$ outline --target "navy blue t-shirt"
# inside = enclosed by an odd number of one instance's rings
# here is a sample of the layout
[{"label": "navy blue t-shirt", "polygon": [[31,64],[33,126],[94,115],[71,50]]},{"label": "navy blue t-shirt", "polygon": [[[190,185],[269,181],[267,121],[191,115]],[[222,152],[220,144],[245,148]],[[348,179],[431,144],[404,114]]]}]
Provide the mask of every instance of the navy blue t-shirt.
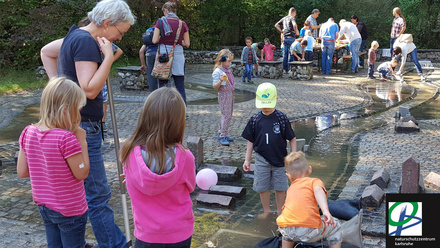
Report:
[{"label": "navy blue t-shirt", "polygon": [[267,116],[260,111],[251,117],[242,134],[242,137],[253,143],[254,151],[265,158],[272,166],[283,167],[284,165],[284,159],[287,154],[287,142],[295,138],[295,134],[291,126],[291,124],[286,115],[280,111],[276,110],[273,113]]},{"label": "navy blue t-shirt", "polygon": [[[97,62],[99,67],[102,62],[100,47],[93,37],[87,31],[80,29],[75,25],[73,25],[65,37],[59,52],[57,64],[58,68],[58,75],[63,76],[73,81],[79,85],[75,64],[76,61],[90,61]],[[80,112],[82,121],[98,121],[102,119],[103,115],[103,98],[102,93],[99,93],[95,99],[91,99],[87,98],[87,102]]]}]

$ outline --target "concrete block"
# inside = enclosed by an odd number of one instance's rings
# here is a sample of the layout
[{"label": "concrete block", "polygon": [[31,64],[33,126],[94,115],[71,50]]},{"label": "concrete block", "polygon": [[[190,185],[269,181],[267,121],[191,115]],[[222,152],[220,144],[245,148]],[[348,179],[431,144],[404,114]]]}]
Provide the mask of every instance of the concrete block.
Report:
[{"label": "concrete block", "polygon": [[233,186],[225,185],[214,185],[209,188],[209,194],[214,194],[230,196],[236,198],[241,198],[245,196],[246,194],[246,188],[242,187]]},{"label": "concrete block", "polygon": [[234,166],[228,166],[212,164],[205,164],[201,169],[205,168],[209,168],[214,170],[217,173],[219,181],[232,182],[236,181],[242,178],[242,171],[236,167]]},{"label": "concrete block", "polygon": [[424,183],[426,187],[437,191],[440,191],[440,174],[438,174],[434,172],[430,172],[426,178],[424,179]]},{"label": "concrete block", "polygon": [[204,194],[202,193],[197,196],[197,204],[200,204],[210,206],[218,207],[231,208],[235,207],[236,199],[230,196],[229,196],[210,194]]},{"label": "concrete block", "polygon": [[203,141],[200,137],[192,136],[188,136],[187,139],[187,146],[190,151],[191,151],[195,158],[195,163],[196,167],[200,166],[203,162]]},{"label": "concrete block", "polygon": [[370,181],[370,185],[376,184],[378,186],[382,189],[384,189],[387,187],[390,180],[390,175],[388,170],[384,168],[381,168],[373,174],[372,180]]},{"label": "concrete block", "polygon": [[384,192],[380,187],[375,184],[369,186],[367,186],[362,194],[361,199],[361,203],[363,207],[371,207],[378,208],[381,204],[384,198],[385,193]]},{"label": "concrete block", "polygon": [[408,116],[404,117],[401,117],[400,121],[403,122],[407,122],[411,121],[418,126],[419,124],[417,120],[412,116]]}]

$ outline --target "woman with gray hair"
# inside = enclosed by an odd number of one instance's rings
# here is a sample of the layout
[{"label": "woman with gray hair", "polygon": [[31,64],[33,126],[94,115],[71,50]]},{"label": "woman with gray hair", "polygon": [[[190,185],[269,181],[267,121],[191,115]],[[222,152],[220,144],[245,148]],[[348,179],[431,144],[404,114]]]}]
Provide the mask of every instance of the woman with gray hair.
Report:
[{"label": "woman with gray hair", "polygon": [[81,120],[80,127],[85,129],[90,163],[89,175],[85,180],[85,192],[88,205],[88,215],[99,247],[126,247],[126,238],[114,221],[113,211],[109,203],[111,192],[107,179],[101,151],[102,141],[102,130],[101,121],[103,114],[103,98],[101,91],[105,83],[114,60],[114,56],[111,43],[117,40],[121,40],[123,36],[135,22],[135,18],[126,2],[122,0],[101,0],[88,14],[91,23],[84,27],[79,28],[74,24],[65,37],[47,44],[41,51],[41,58],[49,78],[56,76],[64,76],[78,84],[83,90],[87,97],[87,103],[81,110]]},{"label": "woman with gray hair", "polygon": [[[180,20],[176,13],[177,8],[175,2],[166,2],[162,7],[162,9],[164,16],[157,21],[154,32],[153,39],[153,44],[159,44],[160,53],[163,54],[170,52],[174,44],[177,35],[178,39],[174,51],[174,55],[171,73],[176,87],[186,104],[186,96],[184,84],[184,76],[185,60],[183,50],[183,46],[188,47],[190,46],[189,30],[187,25],[184,21]],[[159,87],[167,86],[168,80],[159,80]]]}]

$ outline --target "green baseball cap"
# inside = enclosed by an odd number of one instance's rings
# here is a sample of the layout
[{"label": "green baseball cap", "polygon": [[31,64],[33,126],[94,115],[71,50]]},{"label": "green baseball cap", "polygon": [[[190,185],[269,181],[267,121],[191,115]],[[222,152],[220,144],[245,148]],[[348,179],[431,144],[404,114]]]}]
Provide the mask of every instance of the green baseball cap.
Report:
[{"label": "green baseball cap", "polygon": [[275,108],[277,101],[277,91],[275,86],[271,83],[263,83],[258,86],[256,93],[256,108]]}]

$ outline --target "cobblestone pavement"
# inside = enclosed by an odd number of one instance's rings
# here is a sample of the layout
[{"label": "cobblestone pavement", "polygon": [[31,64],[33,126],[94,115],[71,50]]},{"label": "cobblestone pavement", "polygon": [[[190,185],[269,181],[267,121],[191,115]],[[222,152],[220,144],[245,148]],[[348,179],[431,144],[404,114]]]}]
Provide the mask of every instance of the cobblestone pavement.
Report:
[{"label": "cobblestone pavement", "polygon": [[[440,173],[438,156],[436,152],[440,144],[440,120],[420,121],[422,132],[413,134],[395,134],[393,128],[395,107],[378,115],[374,115],[367,118],[380,119],[384,122],[380,127],[359,132],[354,138],[358,143],[359,160],[340,197],[345,198],[359,197],[374,173],[378,168],[385,167],[392,171],[391,185],[387,188],[387,192],[396,192],[400,178],[400,165],[411,153],[421,164],[424,177],[431,171]],[[366,81],[366,69],[359,74],[334,74],[329,76],[315,75],[312,81],[291,81],[284,75],[282,79],[272,80],[257,78],[253,81],[257,83],[253,85],[243,84],[236,79],[236,89],[256,92],[257,84],[268,81],[277,85],[279,99],[277,108],[286,113],[290,119],[296,119],[365,106],[372,100],[358,85],[373,81]],[[187,84],[195,84],[187,90],[188,108],[188,116],[185,136],[192,135],[201,137],[204,142],[204,162],[218,163],[225,160],[242,163],[245,152],[246,142],[240,135],[251,115],[256,112],[254,100],[245,101],[234,104],[234,112],[229,134],[237,139],[228,147],[220,146],[216,138],[220,116],[219,106],[215,104],[207,105],[191,104],[198,100],[215,102],[216,94],[210,90],[212,65],[190,65],[187,69],[187,74],[185,80]],[[37,209],[33,202],[29,179],[18,179],[14,167],[14,155],[18,148],[18,141],[0,144],[0,158],[3,163],[0,179],[0,232],[0,247],[45,247],[45,234],[43,225]],[[122,91],[118,88],[116,80],[112,80],[119,137],[121,144],[129,137],[137,123],[137,118],[148,93],[144,92]],[[111,204],[115,212],[115,218],[119,226],[123,229],[123,220],[112,128],[109,113],[107,119],[108,132],[103,147],[103,154],[108,177],[113,193]],[[26,106],[37,103],[41,94],[41,90],[0,97],[0,128],[7,126]],[[363,227],[365,247],[385,247],[384,240],[385,230],[384,203],[379,210],[368,209],[364,215]],[[420,104],[417,96],[414,100],[403,103],[401,106],[411,107]],[[435,69],[428,78],[436,84],[440,77]],[[89,224],[87,230],[87,240],[95,240]],[[437,89],[424,86],[428,95]],[[131,210],[129,209],[131,228],[133,230],[131,215]],[[259,211],[259,207],[251,206]],[[413,86],[422,87],[418,84]]]}]

